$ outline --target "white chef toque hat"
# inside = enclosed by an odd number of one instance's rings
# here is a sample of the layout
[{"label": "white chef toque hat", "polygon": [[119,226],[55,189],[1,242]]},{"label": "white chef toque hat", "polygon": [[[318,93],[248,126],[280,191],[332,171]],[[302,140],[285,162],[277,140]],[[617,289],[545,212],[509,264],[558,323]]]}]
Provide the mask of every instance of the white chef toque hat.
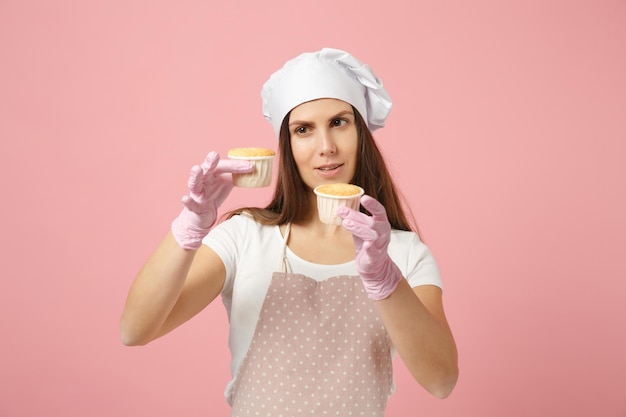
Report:
[{"label": "white chef toque hat", "polygon": [[344,101],[355,107],[366,122],[371,131],[383,127],[391,109],[392,103],[381,81],[368,66],[359,61],[349,53],[338,49],[325,48],[317,52],[306,52],[286,62],[283,67],[274,73],[263,86],[261,93],[263,104],[263,114],[271,124],[278,138],[283,118],[295,107],[305,102],[323,98],[332,98]]}]

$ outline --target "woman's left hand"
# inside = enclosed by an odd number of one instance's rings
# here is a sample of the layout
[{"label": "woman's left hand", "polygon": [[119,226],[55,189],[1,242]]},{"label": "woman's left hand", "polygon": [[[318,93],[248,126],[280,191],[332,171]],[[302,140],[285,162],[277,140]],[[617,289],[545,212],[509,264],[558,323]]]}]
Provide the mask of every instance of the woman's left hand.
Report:
[{"label": "woman's left hand", "polygon": [[373,215],[370,216],[344,206],[338,208],[337,213],[342,219],[342,226],[352,233],[356,252],[356,268],[363,281],[367,293],[370,299],[379,300],[386,298],[395,290],[399,282],[403,279],[402,274],[396,264],[392,261],[387,252],[391,234],[391,227],[387,217],[385,207],[369,195],[363,195],[360,203]]}]

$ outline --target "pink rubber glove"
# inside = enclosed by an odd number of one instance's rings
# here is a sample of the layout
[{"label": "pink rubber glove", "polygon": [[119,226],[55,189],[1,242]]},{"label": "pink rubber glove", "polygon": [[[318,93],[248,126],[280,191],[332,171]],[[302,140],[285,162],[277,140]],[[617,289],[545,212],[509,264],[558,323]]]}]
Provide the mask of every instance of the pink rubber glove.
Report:
[{"label": "pink rubber glove", "polygon": [[185,206],[179,215],[172,223],[172,232],[175,239],[182,248],[194,250],[201,246],[203,238],[207,235],[217,218],[217,209],[224,201],[234,186],[232,180],[231,173],[245,173],[252,172],[255,165],[248,161],[220,160],[218,153],[211,151],[201,165],[196,165],[192,167],[188,182],[189,194],[183,197],[182,201]]},{"label": "pink rubber glove", "polygon": [[343,219],[342,226],[352,233],[356,251],[356,268],[363,281],[364,286],[369,298],[375,300],[381,300],[388,297],[396,288],[398,284],[403,278],[401,271],[388,255],[388,249],[391,233],[391,227],[387,217],[385,208],[377,200],[365,194],[361,199],[361,204],[373,215],[371,216],[341,205],[337,210],[337,214]]}]

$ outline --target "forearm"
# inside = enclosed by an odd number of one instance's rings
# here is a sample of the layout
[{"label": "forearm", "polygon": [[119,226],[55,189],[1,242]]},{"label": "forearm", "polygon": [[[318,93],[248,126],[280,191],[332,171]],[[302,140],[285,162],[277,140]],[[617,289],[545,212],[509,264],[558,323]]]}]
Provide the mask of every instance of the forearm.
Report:
[{"label": "forearm", "polygon": [[175,305],[181,294],[191,264],[195,255],[195,251],[185,250],[178,245],[169,232],[147,261],[132,283],[122,315],[120,324],[121,336],[124,343],[128,345],[143,345],[158,336],[159,332]]},{"label": "forearm", "polygon": [[[404,278],[398,285],[396,289],[389,297],[375,302],[376,307],[391,339],[398,353],[412,375],[424,388],[437,397],[444,398],[450,394],[456,382],[458,375],[457,350],[452,334],[445,319],[440,302],[434,302],[427,307],[418,297]],[[441,290],[433,288],[423,290],[436,292]],[[430,312],[429,308],[440,311]]]}]

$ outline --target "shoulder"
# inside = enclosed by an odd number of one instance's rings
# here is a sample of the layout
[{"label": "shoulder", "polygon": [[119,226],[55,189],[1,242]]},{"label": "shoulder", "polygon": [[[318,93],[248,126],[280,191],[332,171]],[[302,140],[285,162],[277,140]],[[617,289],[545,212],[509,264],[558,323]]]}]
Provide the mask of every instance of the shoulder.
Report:
[{"label": "shoulder", "polygon": [[425,284],[432,284],[441,287],[441,280],[437,264],[430,250],[420,239],[417,233],[410,231],[403,231],[394,229],[391,234],[391,238],[389,246],[389,254],[392,259],[400,268],[412,287]]},{"label": "shoulder", "polygon": [[233,236],[261,235],[270,233],[274,230],[275,226],[265,225],[257,221],[250,215],[244,212],[244,213],[233,216],[221,222],[212,229],[209,235],[220,235],[225,234]]},{"label": "shoulder", "polygon": [[280,233],[277,226],[265,225],[258,222],[246,215],[236,215],[223,221],[213,228],[204,239],[203,243],[215,251],[220,257],[224,263],[228,271],[234,271],[234,265],[242,263],[248,263],[260,259],[264,259],[264,251],[278,250],[273,249],[280,245]]},{"label": "shoulder", "polygon": [[393,256],[404,257],[411,259],[419,259],[431,256],[429,248],[422,242],[418,234],[412,231],[407,231],[392,229],[389,247],[390,254]]},{"label": "shoulder", "polygon": [[418,234],[412,231],[406,231],[402,230],[392,229],[391,232],[390,243],[390,247],[400,251],[415,247],[425,246],[420,239]]}]

